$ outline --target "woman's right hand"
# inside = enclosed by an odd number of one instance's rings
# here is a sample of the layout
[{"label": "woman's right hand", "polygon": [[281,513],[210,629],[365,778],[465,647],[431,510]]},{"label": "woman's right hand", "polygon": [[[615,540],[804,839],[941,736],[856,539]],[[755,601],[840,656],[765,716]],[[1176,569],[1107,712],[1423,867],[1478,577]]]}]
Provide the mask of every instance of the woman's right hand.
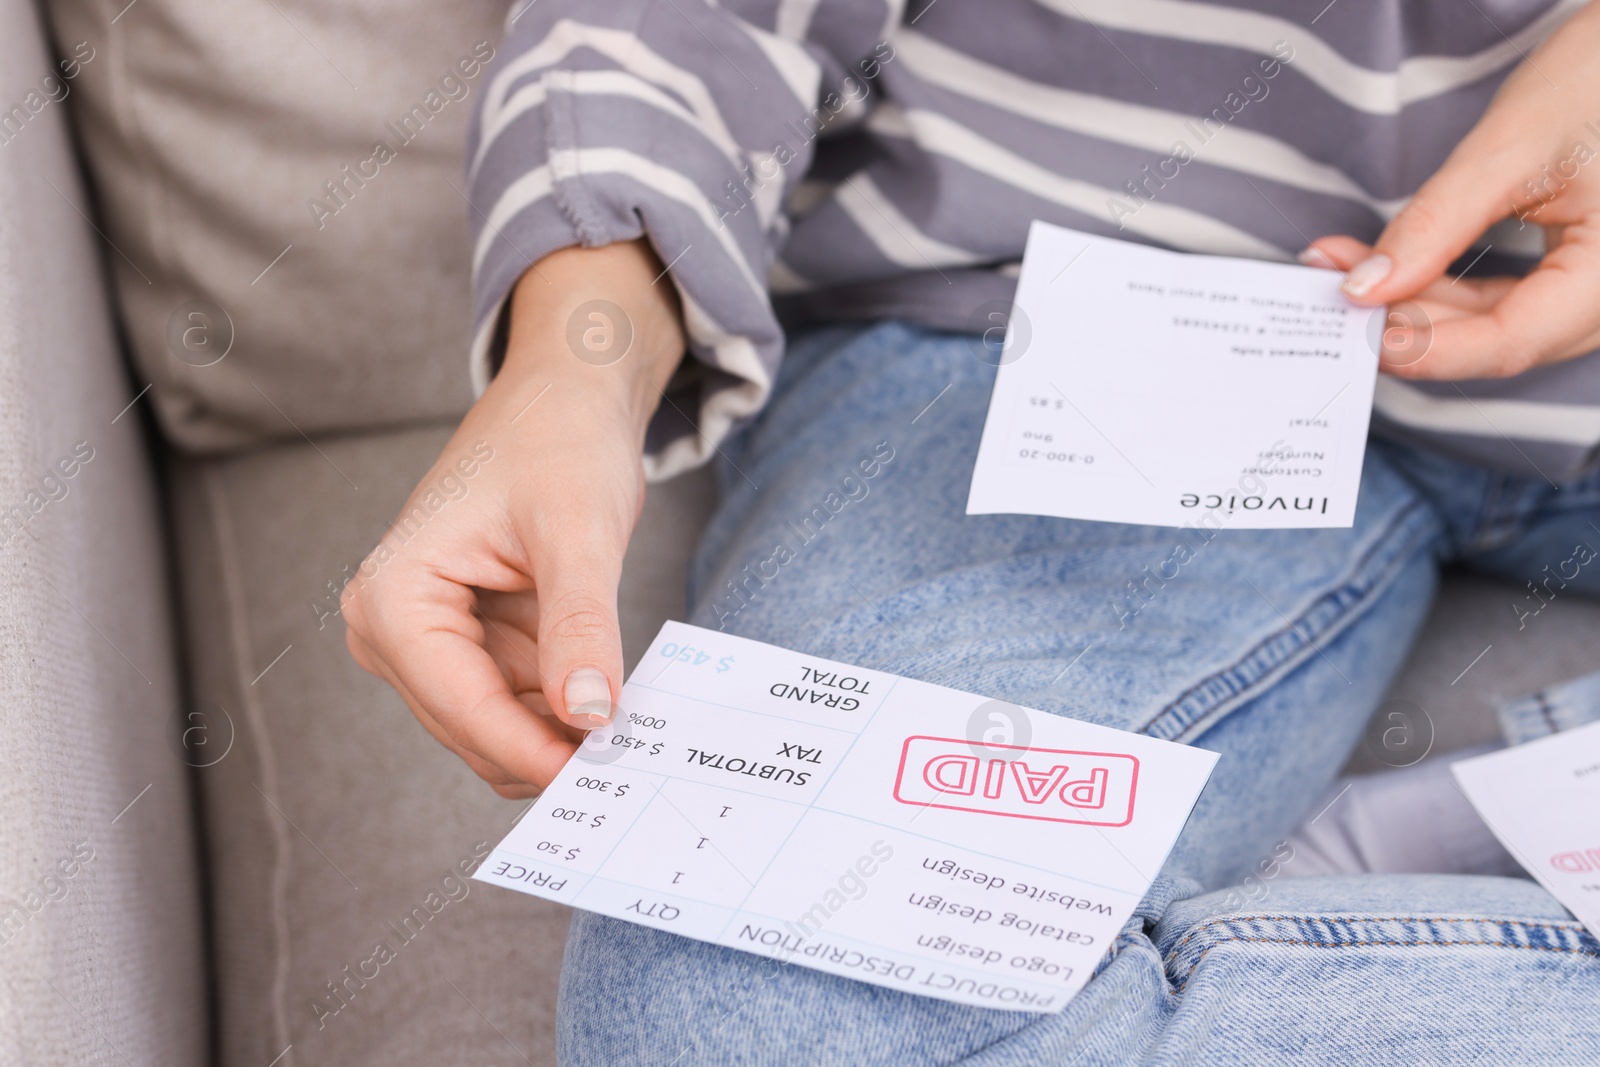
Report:
[{"label": "woman's right hand", "polygon": [[360,666],[394,686],[426,729],[505,797],[537,796],[572,755],[585,730],[609,722],[622,681],[622,655],[616,598],[623,557],[643,500],[642,451],[645,428],[684,349],[676,295],[646,243],[640,242],[552,253],[525,274],[513,294],[509,342],[504,365],[342,595],[348,647]]}]

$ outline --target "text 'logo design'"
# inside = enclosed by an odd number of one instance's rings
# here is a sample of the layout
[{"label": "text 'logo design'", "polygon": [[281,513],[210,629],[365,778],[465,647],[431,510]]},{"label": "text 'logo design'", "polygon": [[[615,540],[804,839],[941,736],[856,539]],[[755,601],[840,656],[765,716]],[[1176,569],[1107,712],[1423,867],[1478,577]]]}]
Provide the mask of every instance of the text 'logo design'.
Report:
[{"label": "text 'logo design'", "polygon": [[1126,826],[1132,819],[1139,763],[1132,755],[1001,745],[976,745],[966,740],[915,735],[906,739],[893,795],[900,803],[1005,816],[1099,826]]}]

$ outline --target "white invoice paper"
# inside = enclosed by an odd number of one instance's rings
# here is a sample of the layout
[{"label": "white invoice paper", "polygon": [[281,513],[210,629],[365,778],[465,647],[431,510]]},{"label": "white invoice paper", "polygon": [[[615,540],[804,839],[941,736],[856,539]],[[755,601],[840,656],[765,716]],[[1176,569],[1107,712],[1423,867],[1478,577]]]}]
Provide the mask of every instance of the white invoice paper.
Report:
[{"label": "white invoice paper", "polygon": [[1010,705],[935,685],[830,661],[684,624],[667,623],[619,696],[618,725],[592,732],[574,758],[479,867],[476,879],[613,917],[892,989],[983,1007],[1055,1013],[1086,983],[1161,866],[1217,760],[1215,753]]},{"label": "white invoice paper", "polygon": [[1353,520],[1386,312],[1354,306],[1340,294],[1337,272],[1260,261],[1176,253],[1033,222],[969,494],[967,514],[1026,514],[1153,525],[1252,528],[1349,527]]},{"label": "white invoice paper", "polygon": [[1600,937],[1600,723],[1593,723],[1500,751],[1452,763],[1451,770],[1461,788],[1489,828],[1525,869],[1583,923],[1595,936]]}]

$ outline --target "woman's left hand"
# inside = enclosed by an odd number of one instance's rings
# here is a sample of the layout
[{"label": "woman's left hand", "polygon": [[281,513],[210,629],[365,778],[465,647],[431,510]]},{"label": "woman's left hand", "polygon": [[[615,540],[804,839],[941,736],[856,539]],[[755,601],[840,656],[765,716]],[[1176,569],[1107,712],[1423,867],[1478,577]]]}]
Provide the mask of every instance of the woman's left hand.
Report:
[{"label": "woman's left hand", "polygon": [[[1431,379],[1495,378],[1570,359],[1600,348],[1600,2],[1593,2],[1573,16],[1509,76],[1478,123],[1371,246],[1347,236],[1322,237],[1302,254],[1302,262],[1347,271],[1343,290],[1357,304],[1391,306],[1382,369],[1401,377]],[[1546,254],[1526,277],[1453,278],[1444,273],[1491,225],[1513,216],[1544,229]]]}]

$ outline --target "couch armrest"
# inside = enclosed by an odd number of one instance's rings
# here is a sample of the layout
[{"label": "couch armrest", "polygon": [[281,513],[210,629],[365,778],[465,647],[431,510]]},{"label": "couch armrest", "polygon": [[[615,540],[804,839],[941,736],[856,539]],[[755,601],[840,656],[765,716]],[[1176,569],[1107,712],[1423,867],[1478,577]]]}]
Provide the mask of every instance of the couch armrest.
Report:
[{"label": "couch armrest", "polygon": [[[198,1065],[207,1060],[209,1020],[191,786],[182,748],[169,742],[179,698],[158,502],[139,409],[123,410],[135,393],[119,354],[104,285],[102,255],[112,255],[88,220],[93,213],[70,147],[65,103],[51,98],[73,83],[62,79],[29,0],[0,0],[0,369],[0,751],[0,985],[0,1064],[120,1062]],[[78,71],[78,82],[96,76],[92,62]]]}]

